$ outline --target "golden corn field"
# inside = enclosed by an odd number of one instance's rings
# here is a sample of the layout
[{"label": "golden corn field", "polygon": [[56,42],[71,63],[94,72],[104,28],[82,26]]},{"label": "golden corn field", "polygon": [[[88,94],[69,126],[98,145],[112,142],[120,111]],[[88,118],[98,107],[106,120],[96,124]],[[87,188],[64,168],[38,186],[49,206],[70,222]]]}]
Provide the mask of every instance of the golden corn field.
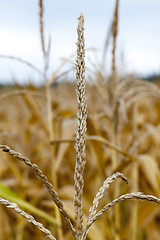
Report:
[{"label": "golden corn field", "polygon": [[[101,68],[95,66],[90,72],[85,67],[85,36],[84,25],[85,16],[81,13],[78,19],[77,36],[77,54],[72,68],[67,71],[61,68],[54,72],[51,78],[48,77],[49,54],[51,50],[50,41],[46,48],[44,29],[44,10],[43,1],[39,0],[40,36],[44,61],[44,69],[40,70],[24,60],[14,56],[6,56],[0,55],[1,58],[9,58],[13,61],[19,61],[19,64],[26,64],[40,74],[44,81],[44,85],[37,87],[32,84],[24,86],[17,83],[14,87],[9,86],[3,87],[0,91],[0,234],[0,240],[39,240],[46,239],[69,240],[73,239],[80,240],[160,240],[160,95],[159,82],[153,83],[127,76],[122,78],[118,73],[116,63],[116,45],[118,29],[118,0],[116,0],[111,32],[112,40],[112,65],[111,74],[108,78]],[[56,82],[69,71],[74,71],[75,82]],[[84,73],[86,69],[90,74]]]}]

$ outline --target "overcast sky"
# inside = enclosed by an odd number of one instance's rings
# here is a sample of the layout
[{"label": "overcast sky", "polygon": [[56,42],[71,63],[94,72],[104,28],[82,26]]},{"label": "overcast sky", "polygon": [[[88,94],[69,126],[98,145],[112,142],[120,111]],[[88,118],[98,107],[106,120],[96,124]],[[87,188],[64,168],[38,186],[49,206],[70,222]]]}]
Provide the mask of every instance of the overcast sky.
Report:
[{"label": "overcast sky", "polygon": [[[115,0],[62,0],[44,0],[45,12],[44,18],[45,26],[45,36],[51,35],[52,39],[50,62],[50,74],[58,65],[62,57],[68,57],[76,51],[76,46],[75,44],[77,36],[76,34],[77,18],[82,10],[85,18],[85,30],[86,48],[93,47],[97,49],[98,60],[100,64],[102,60],[102,55],[105,39],[113,16]],[[156,73],[160,73],[160,13],[160,0],[120,0],[119,17],[119,26],[117,54],[117,62],[120,66],[123,55],[124,67],[126,71],[145,74]],[[42,68],[43,61],[40,42],[39,25],[39,14],[38,0],[0,0],[0,7],[1,11],[0,18],[0,54],[11,55],[22,58],[33,63],[37,67]],[[5,80],[10,79],[14,76],[19,80],[30,78],[38,80],[38,76],[29,68],[19,63],[13,61],[0,58],[0,79]],[[110,53],[108,51],[106,68],[109,72]],[[86,54],[86,60],[92,53],[88,51]]]}]

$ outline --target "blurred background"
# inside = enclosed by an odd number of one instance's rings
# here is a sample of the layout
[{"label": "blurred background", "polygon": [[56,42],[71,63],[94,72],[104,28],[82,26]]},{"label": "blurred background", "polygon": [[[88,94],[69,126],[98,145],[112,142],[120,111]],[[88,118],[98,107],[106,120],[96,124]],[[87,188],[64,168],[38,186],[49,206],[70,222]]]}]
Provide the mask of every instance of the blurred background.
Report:
[{"label": "blurred background", "polygon": [[[77,18],[82,10],[85,18],[85,28],[86,48],[94,48],[96,51],[86,51],[86,61],[87,67],[90,63],[89,58],[94,56],[99,63],[102,62],[105,43],[113,17],[114,7],[115,2],[102,0],[87,1],[83,0],[79,1],[69,0],[49,1],[44,1],[45,13],[44,19],[45,23],[45,38],[51,36],[50,75],[56,69],[62,58],[69,58],[76,50],[76,36]],[[160,17],[159,13],[160,5],[160,0],[151,0],[121,0],[119,8],[119,20],[117,48],[117,62],[119,67],[127,73],[137,74],[144,77],[155,74],[158,75],[160,70],[160,32],[159,27]],[[39,31],[38,1],[31,1],[17,0],[13,1],[8,0],[4,1],[0,1],[1,14],[0,15],[0,54],[16,56],[28,61],[41,69],[43,66],[43,59],[41,49]],[[27,82],[30,77],[36,83],[40,82],[39,75],[26,66],[11,60],[0,58],[0,82],[4,83],[10,81],[15,77],[20,82]],[[108,45],[105,68],[108,73],[110,72],[111,52],[110,45]]]},{"label": "blurred background", "polygon": [[[84,176],[84,191],[83,196],[84,222],[87,220],[89,209],[99,189],[106,178],[118,171],[124,174],[128,178],[129,184],[118,181],[110,187],[101,201],[98,210],[111,201],[123,194],[140,191],[160,198],[160,80],[159,76],[160,68],[160,31],[159,27],[160,17],[159,11],[160,7],[160,0],[130,0],[104,1],[100,0],[76,1],[58,1],[44,0],[44,29],[45,49],[47,49],[49,39],[51,36],[51,46],[49,66],[49,71],[44,74],[43,52],[41,45],[39,17],[39,1],[24,0],[0,1],[0,146],[5,145],[29,158],[31,162],[37,164],[53,185],[56,190],[75,227],[73,202],[74,194],[74,173],[76,156],[75,143],[77,121],[76,78],[75,66],[78,16],[83,12],[85,19],[86,59],[87,70],[86,75],[87,82],[86,86],[88,115],[87,123],[86,160]],[[63,218],[59,216],[54,203],[41,182],[30,168],[7,153],[0,151],[0,197],[16,203],[24,210],[32,215],[53,233],[57,240],[69,240],[74,239]],[[87,240],[160,240],[160,210],[159,205],[137,201],[128,201],[109,211],[91,227]],[[16,213],[0,204],[0,240],[44,240],[44,235]],[[118,22],[118,38],[115,37],[116,27]],[[40,73],[33,71],[33,65],[38,68]],[[34,64],[29,67],[22,60]],[[17,61],[11,58],[16,57],[22,61]],[[118,8],[119,19],[115,13]],[[44,75],[50,79],[49,85],[47,80]],[[112,23],[114,31],[110,32]],[[142,79],[158,81],[143,81]],[[116,48],[113,45],[116,40]],[[113,51],[116,50],[116,58]]]}]

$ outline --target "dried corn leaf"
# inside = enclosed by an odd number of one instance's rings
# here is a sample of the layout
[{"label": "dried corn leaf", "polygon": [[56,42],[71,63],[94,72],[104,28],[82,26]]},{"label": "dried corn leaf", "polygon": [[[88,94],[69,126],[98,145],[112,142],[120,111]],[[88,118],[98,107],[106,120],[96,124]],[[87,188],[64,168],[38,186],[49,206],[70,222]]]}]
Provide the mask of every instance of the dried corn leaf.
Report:
[{"label": "dried corn leaf", "polygon": [[[63,122],[61,128],[61,138],[63,139],[70,138],[74,135],[76,126],[76,120],[74,119],[68,119],[64,121]],[[60,167],[62,160],[63,162],[64,156],[69,147],[70,143],[69,142],[67,143],[61,143],[59,147],[56,159],[56,169],[57,169]]]},{"label": "dried corn leaf", "polygon": [[149,155],[141,155],[139,156],[140,162],[140,168],[142,171],[145,177],[150,185],[157,194],[159,197],[160,191],[160,177],[159,168],[157,162]]},{"label": "dried corn leaf", "polygon": [[148,234],[150,238],[150,239],[154,240],[158,240],[160,237],[160,230],[158,226],[159,225],[155,223],[157,222],[153,221],[149,226],[147,230]]}]

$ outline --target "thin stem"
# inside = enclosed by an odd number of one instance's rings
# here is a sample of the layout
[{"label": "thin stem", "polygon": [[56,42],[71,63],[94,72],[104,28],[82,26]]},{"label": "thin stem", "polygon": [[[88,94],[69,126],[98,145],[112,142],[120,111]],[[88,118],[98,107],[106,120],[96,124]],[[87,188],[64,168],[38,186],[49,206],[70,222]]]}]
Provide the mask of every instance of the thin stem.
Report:
[{"label": "thin stem", "polygon": [[42,98],[44,99],[46,98],[44,94],[36,91],[22,90],[17,90],[13,91],[9,91],[6,93],[2,93],[0,97],[0,101],[2,101],[10,97],[24,95],[29,95]]},{"label": "thin stem", "polygon": [[35,71],[42,76],[43,76],[43,72],[41,72],[41,70],[36,67],[31,63],[21,58],[9,55],[4,55],[0,54],[0,58],[2,58],[14,60],[24,64],[31,68],[31,69]]},{"label": "thin stem", "polygon": [[[138,202],[134,202],[132,206],[132,210],[130,211],[132,211],[131,226],[131,240],[136,240],[138,236],[137,234],[138,230],[137,227],[138,211]],[[132,177],[133,187],[132,191],[138,191],[138,165],[137,163],[133,163]]]},{"label": "thin stem", "polygon": [[115,84],[117,80],[116,71],[116,62],[115,60],[116,56],[115,58],[116,46],[116,42],[118,30],[118,10],[119,0],[116,0],[116,4],[115,8],[114,17],[112,25],[112,35],[113,39],[112,54],[112,79]]},{"label": "thin stem", "polygon": [[[129,154],[124,151],[117,146],[112,143],[111,143],[107,140],[104,138],[100,136],[94,135],[90,135],[92,136],[86,136],[86,140],[89,141],[97,141],[103,144],[112,149],[113,149],[124,156],[129,159],[127,163],[127,161],[124,161],[115,168],[114,167],[113,172],[117,172],[121,170],[126,164],[126,167],[128,163],[133,162],[138,162],[138,159],[136,157]],[[62,139],[64,138],[58,138],[60,139],[55,139],[55,140],[50,142],[50,144],[56,144],[72,142],[76,142],[76,138],[68,138]]]},{"label": "thin stem", "polygon": [[[52,115],[52,108],[51,89],[51,85],[48,78],[48,66],[49,62],[50,44],[50,40],[49,38],[48,50],[46,50],[45,46],[44,31],[43,14],[44,10],[43,5],[43,0],[39,0],[40,14],[39,12],[40,20],[40,29],[41,43],[43,55],[44,63],[44,69],[43,73],[44,77],[44,81],[46,85],[46,89],[47,107],[48,124],[49,132],[49,141],[53,141],[54,139],[54,133]],[[52,182],[54,186],[54,187],[57,191],[58,186],[57,181],[57,174],[55,164],[55,157],[56,159],[55,152],[55,147],[54,145],[50,145],[51,153],[51,170]],[[55,213],[58,224],[62,225],[60,213],[55,205]],[[58,228],[57,230],[58,236],[59,239],[63,240],[63,233],[62,228]]]}]

